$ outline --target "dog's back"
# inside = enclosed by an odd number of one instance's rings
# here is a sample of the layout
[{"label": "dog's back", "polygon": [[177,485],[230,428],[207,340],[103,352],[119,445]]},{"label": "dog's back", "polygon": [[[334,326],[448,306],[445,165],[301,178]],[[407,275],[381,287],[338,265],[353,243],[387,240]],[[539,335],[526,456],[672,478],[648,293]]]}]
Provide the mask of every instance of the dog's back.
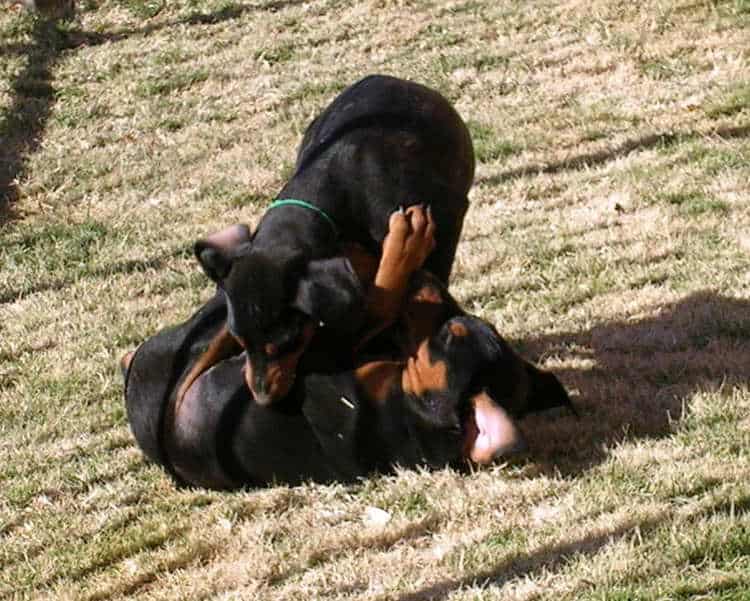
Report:
[{"label": "dog's back", "polygon": [[467,127],[448,100],[436,91],[416,83],[388,76],[371,75],[345,89],[309,126],[300,145],[295,172],[278,197],[311,199],[335,217],[340,228],[352,240],[377,253],[387,230],[388,217],[397,207],[425,203],[430,204],[437,227],[436,251],[425,266],[447,283],[468,203],[467,194],[472,184],[475,166],[473,147]]},{"label": "dog's back", "polygon": [[466,195],[472,183],[475,165],[471,138],[466,126],[450,103],[436,91],[417,83],[383,75],[371,75],[345,89],[308,127],[299,148],[296,168],[299,173],[334,142],[346,139],[348,133],[365,130],[375,130],[381,138],[399,137],[399,133],[410,133],[415,140],[419,140],[434,157],[448,169],[443,171],[440,164],[423,165],[424,169],[433,171],[444,180],[446,187],[458,194]]}]

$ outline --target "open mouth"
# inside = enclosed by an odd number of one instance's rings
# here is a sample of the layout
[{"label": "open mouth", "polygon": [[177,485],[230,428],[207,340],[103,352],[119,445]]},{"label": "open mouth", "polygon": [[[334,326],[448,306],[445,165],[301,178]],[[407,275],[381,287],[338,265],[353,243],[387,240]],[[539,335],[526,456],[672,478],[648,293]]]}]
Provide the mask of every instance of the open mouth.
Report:
[{"label": "open mouth", "polygon": [[521,453],[526,450],[527,446],[522,434],[513,420],[504,409],[493,400],[485,391],[471,398],[471,409],[467,417],[464,450],[465,457],[478,464],[488,464],[502,458]]}]

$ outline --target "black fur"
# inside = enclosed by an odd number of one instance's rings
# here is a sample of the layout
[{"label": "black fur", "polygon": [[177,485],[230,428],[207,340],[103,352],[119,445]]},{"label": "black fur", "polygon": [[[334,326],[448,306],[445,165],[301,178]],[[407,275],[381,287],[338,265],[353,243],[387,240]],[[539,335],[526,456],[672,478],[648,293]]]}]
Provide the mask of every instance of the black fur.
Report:
[{"label": "black fur", "polygon": [[229,300],[230,328],[246,349],[258,384],[256,394],[266,395],[263,366],[268,363],[263,350],[283,339],[299,337],[299,320],[288,320],[290,306],[302,311],[313,320],[326,322],[330,328],[349,327],[347,319],[336,319],[351,311],[351,273],[340,264],[329,264],[333,277],[325,277],[326,270],[304,269],[310,262],[339,255],[342,242],[356,242],[377,255],[388,229],[389,216],[400,206],[429,203],[436,226],[436,247],[424,265],[447,284],[468,203],[467,196],[474,176],[474,155],[468,129],[448,101],[432,89],[397,78],[375,75],[364,79],[343,91],[309,126],[300,145],[295,171],[277,198],[301,200],[315,205],[335,222],[335,229],[319,212],[299,206],[284,206],[267,210],[252,237],[229,245],[213,244],[210,238],[196,243],[196,256],[207,274],[223,288]]}]

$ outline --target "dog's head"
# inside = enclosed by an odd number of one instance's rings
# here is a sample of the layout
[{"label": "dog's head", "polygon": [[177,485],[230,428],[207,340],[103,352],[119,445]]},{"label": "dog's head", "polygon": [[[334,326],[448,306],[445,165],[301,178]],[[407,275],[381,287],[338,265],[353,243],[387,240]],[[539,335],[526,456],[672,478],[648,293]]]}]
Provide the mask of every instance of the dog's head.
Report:
[{"label": "dog's head", "polygon": [[281,398],[287,394],[294,381],[297,363],[321,323],[340,330],[356,329],[357,316],[362,314],[364,296],[358,279],[347,259],[341,257],[309,261],[302,253],[282,245],[274,251],[255,249],[249,229],[242,225],[235,225],[196,243],[195,254],[204,271],[222,290],[226,298],[228,310],[227,324],[230,331],[246,352],[245,379],[257,402],[265,404]]},{"label": "dog's head", "polygon": [[464,457],[482,465],[521,452],[526,446],[523,436],[514,419],[527,413],[559,406],[572,406],[564,388],[553,374],[540,370],[517,355],[490,324],[476,317],[460,315],[445,321],[433,335],[419,345],[416,355],[408,360],[403,379],[403,386],[408,402],[423,424],[436,429],[459,432],[463,439]]}]

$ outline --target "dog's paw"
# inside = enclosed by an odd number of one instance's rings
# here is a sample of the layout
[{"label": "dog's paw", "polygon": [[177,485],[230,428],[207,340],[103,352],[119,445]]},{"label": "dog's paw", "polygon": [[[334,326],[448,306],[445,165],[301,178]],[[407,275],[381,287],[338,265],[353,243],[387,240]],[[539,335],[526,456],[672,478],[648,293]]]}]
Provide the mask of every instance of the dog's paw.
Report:
[{"label": "dog's paw", "polygon": [[383,244],[383,262],[407,277],[416,270],[420,269],[435,246],[435,224],[430,210],[423,205],[414,205],[405,210],[400,209],[392,214],[389,220],[389,230]]},{"label": "dog's paw", "polygon": [[429,210],[422,206],[413,206],[406,210],[402,209],[392,214],[389,220],[389,231],[383,243],[383,251],[374,281],[373,294],[370,300],[370,312],[381,320],[381,325],[390,323],[395,319],[412,274],[421,267],[435,245],[435,225]]}]

